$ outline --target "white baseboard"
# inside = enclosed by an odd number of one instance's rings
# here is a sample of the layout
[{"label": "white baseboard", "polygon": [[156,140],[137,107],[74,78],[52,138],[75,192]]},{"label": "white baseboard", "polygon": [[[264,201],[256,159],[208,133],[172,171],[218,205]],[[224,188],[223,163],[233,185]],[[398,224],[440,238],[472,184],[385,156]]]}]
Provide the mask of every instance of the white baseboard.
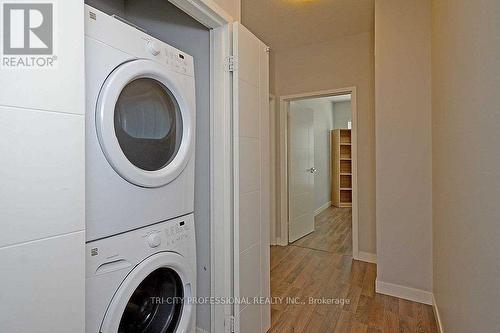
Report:
[{"label": "white baseboard", "polygon": [[370,263],[376,264],[377,260],[377,255],[373,253],[359,251],[357,258],[355,258],[356,260],[365,262]]},{"label": "white baseboard", "polygon": [[276,240],[276,245],[282,246],[286,246],[289,244],[283,240],[279,237],[277,237]]},{"label": "white baseboard", "polygon": [[438,328],[438,332],[440,333],[444,333],[444,331],[442,325],[441,319],[438,308],[436,301],[433,294],[433,308],[437,323]]},{"label": "white baseboard", "polygon": [[209,332],[201,328],[197,327],[196,328],[196,333],[209,333]]},{"label": "white baseboard", "polygon": [[396,297],[424,304],[433,305],[433,293],[426,291],[403,286],[390,283],[383,282],[376,279],[376,292],[378,293]]},{"label": "white baseboard", "polygon": [[327,209],[332,205],[331,202],[332,201],[330,201],[326,203],[317,209],[316,210],[314,214],[314,216],[316,216],[320,214],[322,212]]}]

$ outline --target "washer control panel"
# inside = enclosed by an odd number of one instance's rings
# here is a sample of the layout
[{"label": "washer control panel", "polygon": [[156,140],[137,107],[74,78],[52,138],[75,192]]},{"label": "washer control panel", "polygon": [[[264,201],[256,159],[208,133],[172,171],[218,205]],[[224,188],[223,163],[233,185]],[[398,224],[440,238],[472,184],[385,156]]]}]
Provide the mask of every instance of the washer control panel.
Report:
[{"label": "washer control panel", "polygon": [[176,244],[176,243],[184,241],[188,239],[190,234],[191,229],[189,225],[186,221],[181,220],[173,223],[166,225],[162,228],[151,230],[144,234],[143,237],[150,248],[156,248],[160,246],[160,245],[170,247]]},{"label": "washer control panel", "polygon": [[195,239],[194,214],[188,215],[110,237],[90,242],[86,244],[86,276],[88,277],[116,272],[122,272],[133,267],[144,259],[152,254],[164,251],[170,251],[180,253],[187,256],[194,256],[196,249]]}]

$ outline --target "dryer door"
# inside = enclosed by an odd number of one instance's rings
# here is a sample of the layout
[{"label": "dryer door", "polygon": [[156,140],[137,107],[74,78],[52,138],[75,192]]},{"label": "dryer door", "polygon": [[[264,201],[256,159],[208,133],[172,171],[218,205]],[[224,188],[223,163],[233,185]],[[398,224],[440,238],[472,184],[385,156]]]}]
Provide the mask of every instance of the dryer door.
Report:
[{"label": "dryer door", "polygon": [[171,252],[162,252],[149,257],[132,270],[122,283],[111,301],[104,318],[100,332],[105,333],[157,333],[190,332],[194,310],[192,302],[188,302],[192,296],[192,286],[191,273],[182,256]]},{"label": "dryer door", "polygon": [[98,100],[96,112],[96,123],[97,133],[101,147],[108,161],[116,172],[126,180],[136,185],[144,187],[160,187],[174,180],[186,166],[192,154],[194,141],[194,119],[190,116],[194,110],[190,110],[181,86],[180,80],[185,80],[183,75],[173,72],[152,60],[140,59],[125,63],[115,69],[109,76],[102,87]]}]

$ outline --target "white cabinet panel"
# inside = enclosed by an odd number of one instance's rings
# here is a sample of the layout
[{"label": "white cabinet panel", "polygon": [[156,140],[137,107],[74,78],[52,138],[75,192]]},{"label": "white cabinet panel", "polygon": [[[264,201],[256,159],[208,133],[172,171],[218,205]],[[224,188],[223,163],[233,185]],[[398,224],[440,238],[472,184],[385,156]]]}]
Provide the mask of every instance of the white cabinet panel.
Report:
[{"label": "white cabinet panel", "polygon": [[253,245],[260,243],[260,232],[261,218],[260,191],[255,191],[240,195],[240,250],[241,252],[245,251]]},{"label": "white cabinet panel", "polygon": [[0,249],[0,262],[2,266],[2,271],[0,275],[0,331],[12,333],[83,333],[85,320],[84,315],[85,276],[84,265],[84,246],[76,246],[84,243],[84,232],[80,232],[4,248]]},{"label": "white cabinet panel", "polygon": [[[261,147],[261,167],[263,171],[261,177],[261,205],[260,209],[261,219],[261,252],[260,257],[261,259],[260,266],[266,269],[261,269],[261,296],[266,297],[271,297],[270,284],[270,231],[271,209],[271,150],[270,125],[271,121],[270,116],[269,91],[269,55],[265,50],[260,52],[260,84],[259,89],[260,113],[260,121],[261,127],[260,131]],[[269,307],[261,306],[261,314],[262,332],[267,332],[271,326],[271,313]]]},{"label": "white cabinet panel", "polygon": [[[234,230],[235,260],[234,293],[236,297],[270,297],[269,233],[270,151],[269,124],[269,69],[267,47],[242,25],[235,23],[234,28],[233,50],[237,63],[233,78],[234,106],[236,124],[235,137],[236,155],[239,160],[235,167],[235,173],[239,178],[239,182],[235,188],[235,210],[236,214]],[[235,304],[235,315],[239,322],[240,332],[249,332],[253,333],[266,332],[270,327],[270,304],[242,306]]]},{"label": "white cabinet panel", "polygon": [[251,138],[241,137],[240,140],[240,193],[246,193],[252,191],[256,191],[260,189],[260,170],[261,166],[260,151],[260,140]]},{"label": "white cabinet panel", "polygon": [[0,105],[21,107],[79,114],[84,114],[85,107],[84,84],[84,15],[84,2],[80,0],[51,0],[54,4],[54,33],[53,37],[54,43],[54,53],[57,57],[55,67],[39,69],[29,68],[0,68],[0,86],[2,90],[0,97]]},{"label": "white cabinet panel", "polygon": [[[50,15],[53,15],[53,29],[44,29],[44,43],[52,37],[54,50],[52,54],[44,58],[54,60],[54,66],[42,68],[7,68],[4,56],[0,63],[0,134],[0,178],[2,182],[0,189],[0,261],[2,268],[0,275],[0,332],[19,333],[83,333],[85,324],[85,259],[84,255],[85,201],[85,145],[84,138],[85,132],[84,11],[84,0],[52,0],[41,2],[54,4],[52,8],[46,6],[42,11],[43,24],[50,24]],[[30,4],[38,1],[18,1],[27,14]]]},{"label": "white cabinet panel", "polygon": [[261,306],[257,305],[248,305],[241,311],[240,316],[240,333],[257,333],[257,330],[254,328],[260,324],[262,320],[261,317]]},{"label": "white cabinet panel", "polygon": [[260,296],[260,274],[261,270],[260,263],[260,244],[256,244],[248,250],[242,253],[240,260],[240,297],[245,298],[252,298]]},{"label": "white cabinet panel", "polygon": [[240,136],[247,137],[260,138],[260,126],[259,97],[259,88],[240,80],[240,101],[239,126]]},{"label": "white cabinet panel", "polygon": [[265,50],[265,45],[255,36],[243,26],[239,24],[238,29],[239,37],[237,46],[238,50],[238,72],[239,80],[242,80],[256,87],[261,86],[260,77],[260,53]]},{"label": "white cabinet panel", "polygon": [[0,247],[85,229],[84,212],[85,189],[84,168],[85,147],[84,142],[84,116],[13,108],[0,107],[0,132],[2,136],[0,143],[0,158],[2,165],[0,169],[0,178],[2,182],[0,189],[0,211],[2,215],[0,222]]}]

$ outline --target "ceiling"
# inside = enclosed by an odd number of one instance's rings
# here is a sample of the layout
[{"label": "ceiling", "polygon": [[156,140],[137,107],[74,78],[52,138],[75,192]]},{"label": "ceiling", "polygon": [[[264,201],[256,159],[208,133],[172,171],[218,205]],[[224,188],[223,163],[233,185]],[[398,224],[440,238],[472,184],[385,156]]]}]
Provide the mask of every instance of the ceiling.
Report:
[{"label": "ceiling", "polygon": [[278,51],[300,46],[330,41],[343,36],[348,36],[374,30],[374,0],[241,0],[242,6],[242,23],[257,36],[273,49]]}]

